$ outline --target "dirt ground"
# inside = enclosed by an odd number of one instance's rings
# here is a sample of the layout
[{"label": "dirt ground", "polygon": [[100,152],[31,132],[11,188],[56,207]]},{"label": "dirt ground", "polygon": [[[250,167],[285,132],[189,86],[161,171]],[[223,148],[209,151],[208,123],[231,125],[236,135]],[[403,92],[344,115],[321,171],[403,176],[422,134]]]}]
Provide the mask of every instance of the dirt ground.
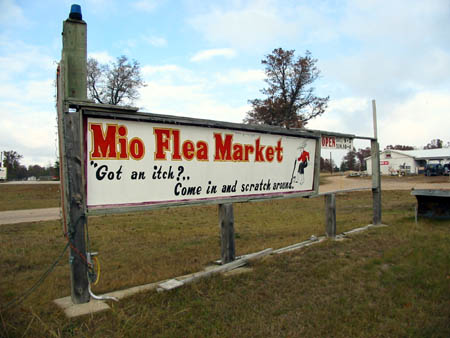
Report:
[{"label": "dirt ground", "polygon": [[[384,190],[401,190],[422,189],[450,189],[450,177],[446,176],[428,177],[423,176],[401,177],[386,177],[382,176],[381,189]],[[359,177],[354,177],[350,178],[342,175],[337,175],[333,176],[326,176],[325,183],[320,185],[319,190],[320,193],[349,189],[370,188],[372,183],[370,177],[361,178]]]}]

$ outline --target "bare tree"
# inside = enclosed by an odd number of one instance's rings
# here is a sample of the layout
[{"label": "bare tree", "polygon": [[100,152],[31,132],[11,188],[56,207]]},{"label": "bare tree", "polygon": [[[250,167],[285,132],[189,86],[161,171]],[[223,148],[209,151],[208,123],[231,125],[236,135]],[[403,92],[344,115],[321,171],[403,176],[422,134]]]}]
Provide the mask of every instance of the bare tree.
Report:
[{"label": "bare tree", "polygon": [[279,48],[273,50],[262,62],[265,67],[267,88],[262,89],[261,92],[267,96],[265,99],[259,99],[249,100],[253,107],[244,120],[245,123],[258,124],[265,124],[282,126],[287,128],[304,127],[309,120],[324,113],[328,103],[329,97],[322,98],[314,95],[314,89],[311,85],[319,76],[320,72],[316,66],[317,59],[312,58],[311,53],[307,50],[304,57],[300,56],[296,59],[294,55],[294,50],[285,50]]},{"label": "bare tree", "polygon": [[120,56],[115,61],[108,64],[100,64],[95,58],[89,58],[87,65],[87,81],[89,98],[99,103],[115,105],[132,105],[139,96],[138,88],[146,86],[141,75],[140,64],[135,60],[129,61],[126,56]]}]

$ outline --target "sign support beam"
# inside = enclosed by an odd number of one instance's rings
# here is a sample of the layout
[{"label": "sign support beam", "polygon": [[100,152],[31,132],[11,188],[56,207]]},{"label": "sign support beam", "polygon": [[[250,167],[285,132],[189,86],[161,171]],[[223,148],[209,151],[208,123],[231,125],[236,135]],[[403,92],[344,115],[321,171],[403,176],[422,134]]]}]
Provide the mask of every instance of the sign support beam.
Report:
[{"label": "sign support beam", "polygon": [[234,220],[233,203],[228,203],[226,204],[218,204],[219,221],[219,225],[221,230],[221,260],[222,264],[226,264],[235,260],[235,247],[234,224]]},{"label": "sign support beam", "polygon": [[336,197],[334,193],[330,193],[332,194],[326,194],[324,198],[325,204],[325,226],[326,236],[331,238],[335,238],[336,236]]}]

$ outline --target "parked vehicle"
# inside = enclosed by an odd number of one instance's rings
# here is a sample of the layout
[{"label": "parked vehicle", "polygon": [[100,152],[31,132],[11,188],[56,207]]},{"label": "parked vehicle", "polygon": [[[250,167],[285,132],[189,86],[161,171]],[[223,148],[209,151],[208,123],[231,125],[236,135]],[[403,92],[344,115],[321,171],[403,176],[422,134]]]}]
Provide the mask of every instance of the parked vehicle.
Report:
[{"label": "parked vehicle", "polygon": [[437,176],[444,175],[445,171],[444,166],[438,163],[428,163],[425,168],[425,176]]}]

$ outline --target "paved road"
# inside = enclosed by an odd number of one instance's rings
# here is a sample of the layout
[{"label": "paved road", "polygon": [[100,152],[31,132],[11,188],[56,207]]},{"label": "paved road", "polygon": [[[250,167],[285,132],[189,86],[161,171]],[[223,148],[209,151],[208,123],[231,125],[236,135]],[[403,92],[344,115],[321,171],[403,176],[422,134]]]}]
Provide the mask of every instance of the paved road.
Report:
[{"label": "paved road", "polygon": [[4,211],[0,212],[0,225],[7,224],[11,224],[27,222],[43,221],[54,220],[60,219],[60,208],[47,208],[45,209],[32,209],[24,210]]},{"label": "paved road", "polygon": [[[26,222],[32,222],[54,220],[60,219],[60,212],[59,208],[49,208],[45,209],[32,209],[28,210],[6,211],[0,212],[0,225],[5,224],[12,224]],[[336,175],[327,178],[328,183],[320,186],[320,193],[348,189],[367,188],[371,187],[371,179],[354,179]],[[394,181],[388,180],[382,183],[382,190],[411,190],[412,188],[419,189],[450,189],[450,182],[446,183],[421,183],[396,180]]]},{"label": "paved road", "polygon": [[29,185],[36,184],[60,184],[60,181],[6,181],[8,182],[3,182],[0,184],[5,185],[9,185],[26,184],[31,184]]}]

